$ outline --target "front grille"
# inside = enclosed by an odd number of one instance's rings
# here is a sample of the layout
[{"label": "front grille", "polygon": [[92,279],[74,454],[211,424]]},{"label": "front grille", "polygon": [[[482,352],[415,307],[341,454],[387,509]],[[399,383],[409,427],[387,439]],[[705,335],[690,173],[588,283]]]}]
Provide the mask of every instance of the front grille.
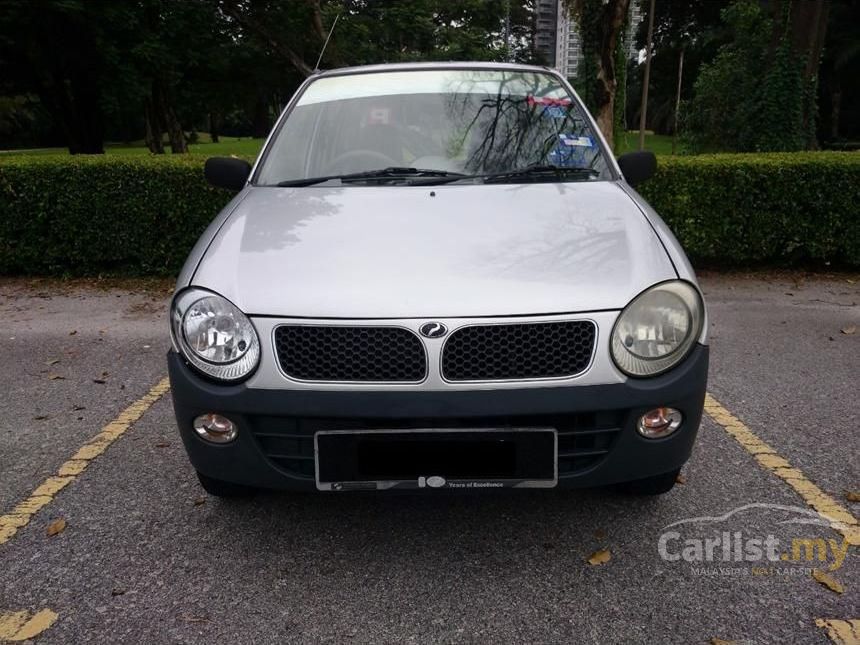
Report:
[{"label": "front grille", "polygon": [[420,382],[426,377],[427,361],[423,345],[417,335],[407,329],[396,327],[317,325],[282,325],[275,329],[274,338],[277,357],[283,372],[293,378],[310,381],[357,382]]},{"label": "front grille", "polygon": [[379,430],[480,428],[484,427],[497,429],[533,427],[554,428],[558,431],[558,473],[560,477],[574,476],[594,468],[610,453],[625,421],[626,411],[612,410],[599,412],[559,415],[502,416],[476,419],[465,417],[410,419],[372,418],[356,419],[270,417],[264,416],[255,418],[252,432],[266,458],[280,471],[293,477],[309,480],[314,479],[314,433],[325,430]]},{"label": "front grille", "polygon": [[594,348],[596,332],[595,325],[589,321],[562,321],[558,322],[468,326],[455,330],[445,344],[442,357],[442,374],[445,379],[451,381],[516,380],[525,379],[570,377],[583,372],[589,365]]}]

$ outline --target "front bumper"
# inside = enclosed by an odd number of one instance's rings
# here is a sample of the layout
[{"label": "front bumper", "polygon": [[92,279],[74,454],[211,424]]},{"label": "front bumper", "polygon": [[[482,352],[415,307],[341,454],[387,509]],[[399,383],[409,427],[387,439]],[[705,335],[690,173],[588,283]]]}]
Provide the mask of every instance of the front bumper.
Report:
[{"label": "front bumper", "polygon": [[[687,360],[666,374],[652,379],[629,379],[623,383],[519,389],[436,391],[358,390],[340,391],[276,390],[248,388],[245,384],[221,386],[199,377],[173,350],[167,356],[174,408],[182,439],[194,468],[210,478],[265,488],[314,490],[313,434],[320,430],[345,429],[381,429],[534,426],[557,428],[559,436],[558,487],[589,487],[639,479],[679,469],[689,458],[701,419],[708,372],[708,346],[696,345]],[[648,440],[637,434],[634,425],[641,413],[658,406],[672,406],[685,415],[680,429],[666,439]],[[198,437],[191,426],[195,416],[215,411],[232,419],[240,427],[236,441],[225,445],[211,444]]]}]

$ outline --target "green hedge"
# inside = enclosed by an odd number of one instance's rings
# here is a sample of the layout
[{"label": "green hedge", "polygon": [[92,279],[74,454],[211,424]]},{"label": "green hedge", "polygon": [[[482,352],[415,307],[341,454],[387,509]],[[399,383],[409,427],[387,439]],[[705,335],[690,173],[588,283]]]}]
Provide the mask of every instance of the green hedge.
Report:
[{"label": "green hedge", "polygon": [[[230,197],[229,193],[209,187],[202,178],[203,160],[198,157],[124,157],[12,156],[0,159],[0,274],[99,274],[168,275],[177,273],[196,238]],[[694,263],[725,266],[786,265],[812,261],[860,267],[860,153],[821,152],[813,153],[661,157],[658,176],[641,186],[642,193],[675,231]]]},{"label": "green hedge", "polygon": [[660,158],[658,176],[641,186],[641,192],[671,227],[692,259],[700,263],[729,266],[764,264],[784,266],[805,262],[830,263],[845,266],[860,267],[860,153],[810,152],[806,153],[726,154]]},{"label": "green hedge", "polygon": [[0,160],[0,274],[55,274],[90,275],[103,273],[129,275],[169,275],[178,273],[194,242],[231,196],[229,192],[211,187],[205,182],[202,171],[204,159],[186,156],[140,157],[92,156],[16,156]]}]

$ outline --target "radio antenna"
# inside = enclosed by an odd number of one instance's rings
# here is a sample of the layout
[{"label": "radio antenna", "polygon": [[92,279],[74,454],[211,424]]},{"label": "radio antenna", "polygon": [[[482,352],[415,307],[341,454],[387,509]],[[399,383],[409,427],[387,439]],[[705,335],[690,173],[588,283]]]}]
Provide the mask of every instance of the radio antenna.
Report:
[{"label": "radio antenna", "polygon": [[331,27],[327,37],[324,43],[316,64],[314,72],[320,72],[319,66],[324,54],[330,39],[341,14],[338,13]]}]

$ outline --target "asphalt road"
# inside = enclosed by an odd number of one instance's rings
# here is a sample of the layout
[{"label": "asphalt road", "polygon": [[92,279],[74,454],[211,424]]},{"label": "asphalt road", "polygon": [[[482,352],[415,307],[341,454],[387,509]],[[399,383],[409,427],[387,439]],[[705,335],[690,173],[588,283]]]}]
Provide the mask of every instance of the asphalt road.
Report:
[{"label": "asphalt road", "polygon": [[[850,277],[708,277],[702,279],[710,311],[712,359],[709,392],[741,426],[724,415],[706,416],[682,485],[658,499],[631,498],[610,490],[485,492],[474,495],[379,496],[266,494],[247,501],[221,501],[205,496],[186,460],[171,414],[169,395],[137,405],[138,421],[115,424],[112,443],[56,493],[49,482],[77,451],[165,377],[167,287],[143,293],[20,281],[0,281],[0,401],[0,640],[34,635],[37,643],[503,642],[582,643],[631,642],[708,643],[718,639],[748,643],[829,642],[826,619],[834,636],[860,614],[857,548],[843,552],[846,530],[809,522],[814,504],[832,504],[856,517],[859,506],[845,495],[860,488],[857,421],[860,378],[860,279]],[[724,561],[717,547],[711,561],[696,559],[695,544],[726,531],[748,538],[815,539],[828,546],[824,560]],[[25,526],[7,529],[27,499],[44,504]],[[796,470],[741,444],[749,431]],[[826,571],[844,590],[836,593],[810,575],[813,567]],[[721,516],[740,508],[730,518],[667,526],[685,519]],[[610,561],[595,565],[587,560],[598,550],[608,549]],[[62,518],[66,529],[49,537],[48,527]]]}]

